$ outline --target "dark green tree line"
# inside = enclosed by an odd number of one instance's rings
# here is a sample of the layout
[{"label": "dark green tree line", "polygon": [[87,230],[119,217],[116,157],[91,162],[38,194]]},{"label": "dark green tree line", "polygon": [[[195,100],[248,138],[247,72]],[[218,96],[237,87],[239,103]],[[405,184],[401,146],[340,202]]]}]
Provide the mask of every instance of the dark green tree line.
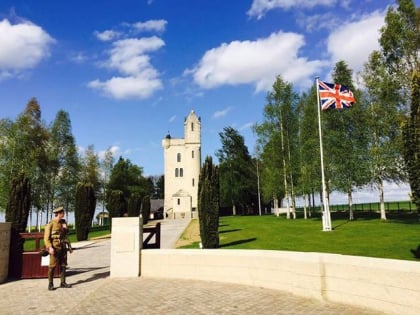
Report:
[{"label": "dark green tree line", "polygon": [[216,152],[219,162],[220,198],[221,205],[231,207],[233,214],[251,214],[257,204],[257,198],[256,175],[255,166],[244,142],[244,138],[234,129],[230,127],[225,127],[223,131],[219,135],[223,147]]}]

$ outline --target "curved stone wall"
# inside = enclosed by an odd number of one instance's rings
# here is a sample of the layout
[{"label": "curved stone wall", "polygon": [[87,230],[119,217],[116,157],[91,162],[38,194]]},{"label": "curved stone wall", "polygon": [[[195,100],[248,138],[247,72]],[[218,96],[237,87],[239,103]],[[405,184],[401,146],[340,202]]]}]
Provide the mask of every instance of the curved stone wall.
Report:
[{"label": "curved stone wall", "polygon": [[141,275],[147,277],[175,278],[225,282],[255,286],[285,291],[302,296],[365,307],[391,314],[420,314],[420,263],[413,261],[374,258],[333,254],[259,250],[238,250],[216,249],[204,250],[190,249],[163,249],[155,250],[142,250],[141,259]]}]

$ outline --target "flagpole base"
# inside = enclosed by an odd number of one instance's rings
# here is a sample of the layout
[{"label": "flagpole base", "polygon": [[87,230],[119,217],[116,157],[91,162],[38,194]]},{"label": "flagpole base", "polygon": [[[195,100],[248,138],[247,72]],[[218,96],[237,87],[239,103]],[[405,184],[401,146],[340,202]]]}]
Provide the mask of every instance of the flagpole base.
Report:
[{"label": "flagpole base", "polygon": [[331,228],[331,220],[329,216],[324,213],[322,214],[323,230],[324,231],[329,231],[333,230]]}]

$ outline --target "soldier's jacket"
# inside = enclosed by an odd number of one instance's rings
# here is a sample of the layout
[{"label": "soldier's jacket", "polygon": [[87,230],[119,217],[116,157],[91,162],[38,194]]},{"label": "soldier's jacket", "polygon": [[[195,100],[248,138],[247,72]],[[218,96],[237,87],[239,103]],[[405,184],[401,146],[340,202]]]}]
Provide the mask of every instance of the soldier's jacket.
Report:
[{"label": "soldier's jacket", "polygon": [[62,224],[56,220],[52,220],[45,226],[44,237],[44,241],[45,245],[47,248],[52,247],[56,248],[61,247],[63,239],[63,236],[61,232],[62,226]]}]

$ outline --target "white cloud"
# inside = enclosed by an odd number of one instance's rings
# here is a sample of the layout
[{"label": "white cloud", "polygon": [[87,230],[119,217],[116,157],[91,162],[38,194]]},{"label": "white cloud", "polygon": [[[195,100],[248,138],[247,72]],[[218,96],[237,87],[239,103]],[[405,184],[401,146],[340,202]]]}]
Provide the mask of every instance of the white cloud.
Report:
[{"label": "white cloud", "polygon": [[213,115],[212,117],[215,119],[217,119],[221,117],[225,117],[231,110],[232,109],[231,107],[227,107],[226,109],[220,111],[216,111]]},{"label": "white cloud", "polygon": [[372,51],[380,48],[378,40],[380,34],[379,29],[384,25],[384,13],[376,11],[367,16],[363,16],[360,20],[343,25],[335,31],[331,33],[327,40],[327,49],[331,57],[331,61],[335,63],[343,59],[355,73],[363,69],[363,63],[367,62],[369,56]]},{"label": "white cloud", "polygon": [[258,19],[262,18],[268,11],[279,8],[286,10],[294,7],[301,8],[312,8],[316,6],[331,6],[338,2],[335,0],[253,0],[251,7],[248,11],[247,14],[252,17],[256,17]]},{"label": "white cloud", "polygon": [[29,22],[24,22],[12,25],[7,19],[5,19],[0,22],[0,32],[1,36],[0,45],[0,78],[5,78],[17,75],[22,71],[33,68],[39,64],[42,60],[50,55],[50,45],[56,41],[40,27]]},{"label": "white cloud", "polygon": [[136,74],[146,69],[151,68],[148,55],[144,53],[155,51],[164,46],[164,41],[154,35],[153,37],[137,39],[135,38],[120,40],[114,43],[113,42],[113,47],[110,51],[110,57],[106,64],[110,67],[115,69],[124,74]]},{"label": "white cloud", "polygon": [[98,154],[99,159],[102,160],[104,159],[106,154],[108,150],[111,152],[114,159],[121,154],[121,148],[119,146],[115,145],[112,146],[106,150],[99,151]]},{"label": "white cloud", "polygon": [[132,25],[138,31],[152,31],[161,32],[165,31],[165,29],[167,22],[166,20],[161,19],[159,20],[151,20],[144,22],[138,22]]},{"label": "white cloud", "polygon": [[89,82],[88,87],[102,91],[107,95],[117,99],[131,99],[136,98],[143,99],[149,97],[157,90],[162,89],[162,83],[159,77],[159,73],[150,63],[150,57],[146,54],[157,50],[164,46],[164,42],[159,38],[155,36],[151,37],[138,39],[134,38],[120,40],[113,43],[113,47],[109,52],[110,58],[102,64],[106,67],[117,70],[122,76],[117,76],[105,81],[96,80]]},{"label": "white cloud", "polygon": [[80,64],[85,62],[87,60],[87,56],[82,52],[75,52],[70,54],[70,59],[72,62]]},{"label": "white cloud", "polygon": [[175,120],[177,116],[175,115],[174,115],[169,118],[169,122],[171,122],[175,121]]},{"label": "white cloud", "polygon": [[255,123],[256,122],[250,122],[246,123],[241,126],[240,126],[238,130],[241,131],[242,131],[252,128],[253,125],[254,127]]},{"label": "white cloud", "polygon": [[121,36],[121,33],[116,31],[111,30],[107,30],[102,32],[95,31],[94,33],[97,38],[101,41],[105,41],[103,42],[115,40]]},{"label": "white cloud", "polygon": [[255,41],[235,41],[228,43],[224,43],[218,47],[207,51],[201,59],[197,67],[191,70],[186,70],[186,73],[191,73],[196,84],[204,88],[212,88],[224,85],[255,84],[256,91],[270,90],[277,75],[280,75],[288,81],[301,86],[309,86],[313,81],[309,78],[319,71],[324,64],[319,60],[309,61],[305,58],[297,56],[300,49],[304,44],[304,40],[303,36],[295,33],[285,33],[280,31],[272,34],[266,38],[259,39]]},{"label": "white cloud", "polygon": [[151,68],[150,71],[144,71],[137,76],[121,77],[114,77],[106,81],[95,80],[88,83],[88,87],[102,91],[107,95],[117,99],[143,99],[147,98],[152,95],[155,91],[162,88],[162,84],[160,80],[156,78],[156,75]]}]

